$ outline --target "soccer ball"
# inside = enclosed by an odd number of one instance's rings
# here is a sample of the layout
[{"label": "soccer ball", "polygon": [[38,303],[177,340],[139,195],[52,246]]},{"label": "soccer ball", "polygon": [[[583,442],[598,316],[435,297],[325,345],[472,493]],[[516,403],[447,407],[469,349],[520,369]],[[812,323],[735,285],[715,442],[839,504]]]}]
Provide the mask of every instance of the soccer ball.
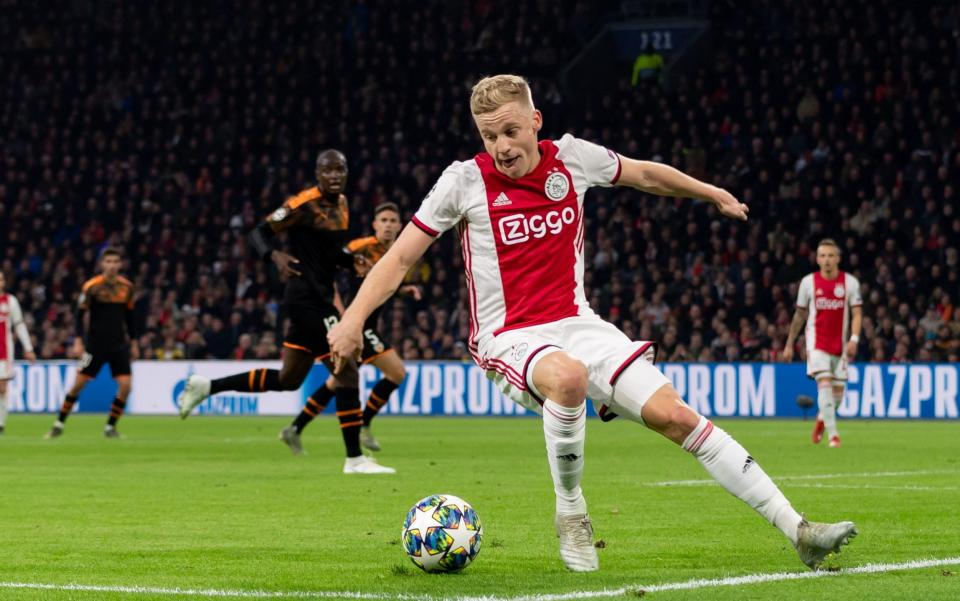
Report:
[{"label": "soccer ball", "polygon": [[402,544],[407,554],[416,565],[427,572],[455,572],[461,570],[471,563],[480,551],[483,530],[475,510],[464,499],[448,494],[435,494],[420,500],[410,509],[404,521],[402,536]]}]

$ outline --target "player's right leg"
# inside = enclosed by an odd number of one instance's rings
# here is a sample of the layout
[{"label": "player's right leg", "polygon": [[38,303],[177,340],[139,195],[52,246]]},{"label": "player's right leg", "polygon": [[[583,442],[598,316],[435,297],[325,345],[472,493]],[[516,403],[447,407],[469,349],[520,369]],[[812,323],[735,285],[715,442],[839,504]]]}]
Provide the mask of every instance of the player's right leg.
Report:
[{"label": "player's right leg", "polygon": [[309,349],[293,348],[285,345],[282,370],[259,368],[213,380],[196,374],[190,376],[183,391],[178,395],[177,402],[181,418],[186,419],[194,409],[208,397],[224,391],[255,392],[296,390],[301,386],[314,361],[314,355]]},{"label": "player's right leg", "polygon": [[104,360],[102,356],[85,352],[78,364],[78,372],[74,384],[65,396],[57,419],[51,428],[43,437],[47,439],[57,438],[63,434],[65,423],[82,391],[89,381],[95,378],[103,364]]},{"label": "player's right leg", "polygon": [[383,376],[374,386],[365,405],[362,418],[363,424],[360,435],[362,446],[372,451],[377,451],[381,449],[379,443],[373,435],[370,427],[373,419],[387,402],[390,396],[402,383],[406,377],[405,367],[397,352],[393,348],[389,348],[373,357],[368,361],[379,369]]},{"label": "player's right leg", "polygon": [[552,348],[533,357],[527,366],[532,392],[543,399],[543,424],[548,460],[555,489],[556,503],[555,525],[560,542],[560,555],[568,569],[579,572],[594,571],[599,568],[599,561],[593,539],[593,529],[580,484],[583,472],[586,419],[586,407],[585,402],[588,379],[587,370],[583,363],[557,348]]},{"label": "player's right leg", "polygon": [[[617,412],[642,423],[678,444],[695,456],[715,480],[729,492],[752,507],[785,535],[795,547],[802,561],[812,569],[817,569],[825,556],[831,552],[839,552],[839,548],[858,533],[852,521],[833,524],[821,524],[808,522],[799,514],[752,456],[731,436],[685,404],[673,387],[654,366],[642,360],[633,364],[621,373],[614,389],[614,401]],[[652,394],[633,392],[647,390],[650,382],[657,375],[665,382]]]},{"label": "player's right leg", "polygon": [[306,403],[303,408],[290,425],[281,430],[278,436],[291,450],[296,455],[305,454],[300,439],[303,430],[318,415],[323,412],[329,402],[335,396],[335,378],[331,375],[324,383],[308,396]]},{"label": "player's right leg", "polygon": [[8,378],[5,378],[9,374],[4,373],[0,373],[0,434],[3,434],[5,430],[6,419],[8,414],[7,393],[7,386]]}]

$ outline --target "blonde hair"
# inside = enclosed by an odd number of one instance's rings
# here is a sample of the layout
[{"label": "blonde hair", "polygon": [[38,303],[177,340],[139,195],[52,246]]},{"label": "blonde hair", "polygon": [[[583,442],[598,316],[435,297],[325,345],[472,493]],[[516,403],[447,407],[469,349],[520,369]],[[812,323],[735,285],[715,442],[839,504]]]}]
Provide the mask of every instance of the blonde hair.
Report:
[{"label": "blonde hair", "polygon": [[486,77],[480,80],[473,86],[470,101],[471,114],[478,115],[494,111],[504,104],[515,101],[532,108],[534,107],[530,88],[526,79],[520,76],[508,74],[503,74]]},{"label": "blonde hair", "polygon": [[832,238],[826,238],[821,240],[818,244],[817,248],[823,246],[827,246],[834,247],[839,255],[842,252],[839,246]]}]

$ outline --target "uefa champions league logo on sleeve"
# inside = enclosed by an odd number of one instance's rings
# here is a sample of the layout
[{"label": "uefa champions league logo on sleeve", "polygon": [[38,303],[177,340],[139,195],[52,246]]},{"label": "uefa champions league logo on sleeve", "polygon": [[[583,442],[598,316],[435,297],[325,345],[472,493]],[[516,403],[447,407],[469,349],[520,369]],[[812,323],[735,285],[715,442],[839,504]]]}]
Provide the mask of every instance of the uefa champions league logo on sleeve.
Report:
[{"label": "uefa champions league logo on sleeve", "polygon": [[558,171],[552,171],[545,180],[544,191],[547,197],[554,201],[560,201],[564,199],[569,191],[570,186],[568,178],[562,173]]}]

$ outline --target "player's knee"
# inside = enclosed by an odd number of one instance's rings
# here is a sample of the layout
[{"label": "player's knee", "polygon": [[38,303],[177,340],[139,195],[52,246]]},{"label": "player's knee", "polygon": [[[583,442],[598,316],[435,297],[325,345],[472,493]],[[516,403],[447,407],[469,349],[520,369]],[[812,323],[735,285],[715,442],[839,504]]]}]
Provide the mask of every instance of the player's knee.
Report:
[{"label": "player's knee", "polygon": [[549,399],[566,406],[575,406],[583,402],[586,396],[588,376],[586,368],[583,363],[570,357],[557,354],[550,357],[550,363],[544,366],[547,370],[543,377],[544,383],[542,392],[546,394]]},{"label": "player's knee", "polygon": [[700,415],[688,406],[683,404],[677,404],[668,411],[668,425],[669,429],[676,433],[677,437],[681,440],[689,436],[697,426],[700,420]]},{"label": "player's knee", "polygon": [[297,390],[300,386],[302,384],[303,378],[293,373],[281,371],[278,380],[279,389],[282,391],[290,391]]},{"label": "player's knee", "polygon": [[406,378],[406,371],[402,365],[397,368],[391,368],[383,372],[384,377],[393,383],[399,386]]}]

